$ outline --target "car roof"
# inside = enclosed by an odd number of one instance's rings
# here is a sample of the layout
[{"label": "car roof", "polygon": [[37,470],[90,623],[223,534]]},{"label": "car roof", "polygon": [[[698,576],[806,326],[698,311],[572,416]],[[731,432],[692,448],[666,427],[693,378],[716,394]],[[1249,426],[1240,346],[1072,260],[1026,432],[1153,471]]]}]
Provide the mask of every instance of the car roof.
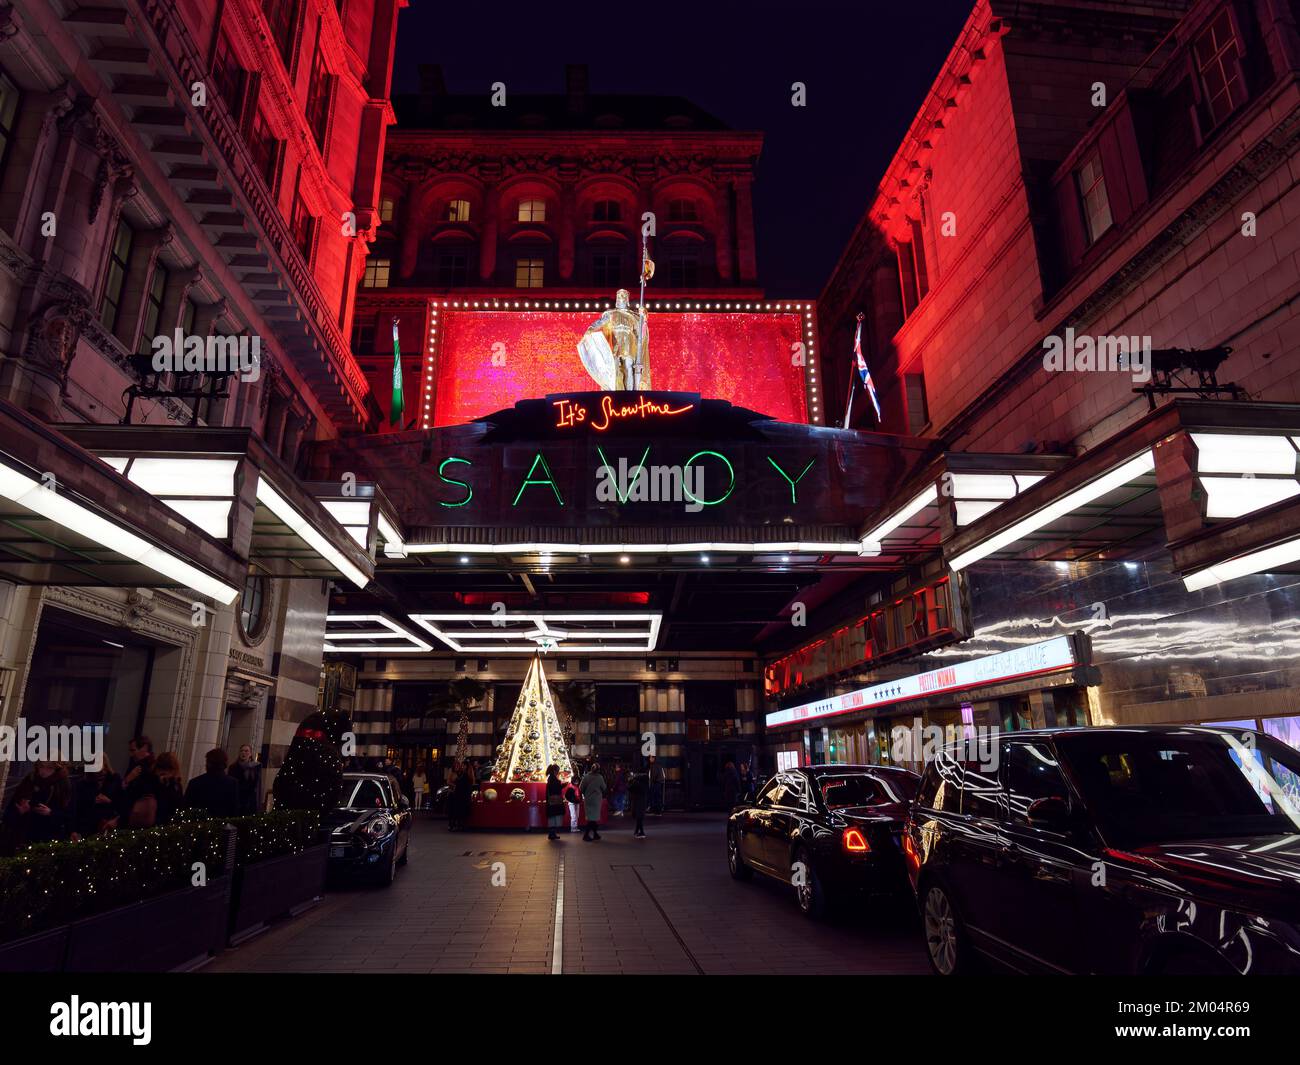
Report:
[{"label": "car roof", "polygon": [[356,771],[345,771],[343,775],[343,779],[359,780],[363,779],[382,780],[388,780],[392,779],[388,773]]},{"label": "car roof", "polygon": [[[1137,733],[1141,734],[1164,735],[1187,732],[1188,730],[1237,736],[1246,731],[1267,736],[1258,730],[1225,725],[1214,725],[1191,722],[1179,724],[1142,725],[1075,726],[1007,731],[999,731],[996,737],[1000,740],[1056,739],[1069,736],[1119,735]],[[977,734],[968,740],[959,740],[944,745],[943,752],[948,753],[962,749],[972,742],[979,744],[982,738]]]}]

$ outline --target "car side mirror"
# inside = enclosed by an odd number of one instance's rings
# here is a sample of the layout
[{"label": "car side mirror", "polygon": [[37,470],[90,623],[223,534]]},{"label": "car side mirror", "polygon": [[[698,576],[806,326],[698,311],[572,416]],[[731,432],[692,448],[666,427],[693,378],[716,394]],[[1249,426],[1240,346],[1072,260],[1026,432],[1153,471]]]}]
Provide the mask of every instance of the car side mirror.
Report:
[{"label": "car side mirror", "polygon": [[1057,831],[1067,831],[1071,824],[1070,810],[1065,798],[1051,796],[1038,799],[1031,803],[1026,814],[1029,824],[1035,827]]}]

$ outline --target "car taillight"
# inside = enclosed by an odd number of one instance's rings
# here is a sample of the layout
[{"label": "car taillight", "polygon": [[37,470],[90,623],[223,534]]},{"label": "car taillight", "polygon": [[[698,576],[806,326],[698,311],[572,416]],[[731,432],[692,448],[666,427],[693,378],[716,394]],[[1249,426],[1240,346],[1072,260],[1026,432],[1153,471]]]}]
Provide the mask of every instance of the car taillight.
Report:
[{"label": "car taillight", "polygon": [[872,849],[861,830],[855,827],[850,827],[844,830],[841,838],[842,846],[845,852],[853,854],[867,853]]}]

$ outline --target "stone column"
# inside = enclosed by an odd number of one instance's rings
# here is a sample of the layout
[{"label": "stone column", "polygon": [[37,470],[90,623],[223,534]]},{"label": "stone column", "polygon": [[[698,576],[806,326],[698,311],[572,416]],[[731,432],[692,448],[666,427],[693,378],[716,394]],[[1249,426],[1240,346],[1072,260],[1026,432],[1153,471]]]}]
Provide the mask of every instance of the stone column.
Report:
[{"label": "stone column", "polygon": [[482,281],[489,282],[493,279],[496,271],[499,231],[499,220],[500,198],[498,187],[493,183],[487,188],[484,198],[484,216],[481,228],[479,255],[479,276]]},{"label": "stone column", "polygon": [[753,283],[757,280],[756,247],[752,200],[752,176],[747,174],[735,177],[733,185],[735,197],[736,237],[740,281]]},{"label": "stone column", "polygon": [[565,282],[569,282],[573,279],[575,261],[576,195],[573,183],[565,181],[562,185],[559,198],[559,224],[557,266],[560,279]]},{"label": "stone column", "polygon": [[725,181],[718,181],[714,188],[714,205],[717,222],[715,230],[715,258],[719,283],[726,284],[734,280],[732,207],[730,186]]}]

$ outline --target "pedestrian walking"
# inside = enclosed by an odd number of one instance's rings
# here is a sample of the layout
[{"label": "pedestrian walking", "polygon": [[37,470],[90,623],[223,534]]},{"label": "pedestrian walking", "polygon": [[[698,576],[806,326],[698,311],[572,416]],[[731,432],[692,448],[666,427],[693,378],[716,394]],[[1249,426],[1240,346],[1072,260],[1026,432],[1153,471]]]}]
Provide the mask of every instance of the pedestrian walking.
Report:
[{"label": "pedestrian walking", "polygon": [[642,772],[634,772],[630,777],[627,784],[627,793],[632,816],[635,820],[634,837],[645,839],[644,819],[647,807],[649,789],[648,776]]},{"label": "pedestrian walking", "polygon": [[648,757],[647,768],[649,787],[649,813],[654,816],[659,816],[663,814],[666,779],[666,773],[663,767],[658,762],[656,756],[652,755]]},{"label": "pedestrian walking", "polygon": [[565,814],[564,783],[560,780],[558,764],[550,764],[546,771],[546,799],[548,834],[548,840],[559,840]]},{"label": "pedestrian walking", "polygon": [[586,827],[583,838],[584,841],[599,841],[601,837],[598,830],[601,814],[602,803],[607,790],[607,784],[598,762],[593,762],[587,773],[583,776],[580,786],[586,817]]},{"label": "pedestrian walking", "polygon": [[724,766],[722,776],[722,790],[723,806],[725,810],[730,811],[737,803],[740,791],[741,783],[739,774],[733,761],[728,760]]},{"label": "pedestrian walking", "polygon": [[570,773],[570,778],[564,787],[563,795],[567,803],[570,821],[570,832],[579,832],[579,806],[581,795],[578,784],[578,779],[575,773]]}]

